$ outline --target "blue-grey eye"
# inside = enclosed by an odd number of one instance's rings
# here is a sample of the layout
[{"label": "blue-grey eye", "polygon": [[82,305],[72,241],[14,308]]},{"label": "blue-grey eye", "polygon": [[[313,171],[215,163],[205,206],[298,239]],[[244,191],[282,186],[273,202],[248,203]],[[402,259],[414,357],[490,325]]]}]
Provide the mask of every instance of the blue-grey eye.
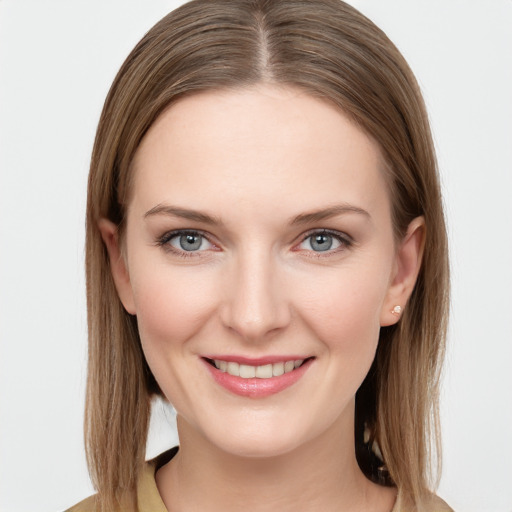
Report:
[{"label": "blue-grey eye", "polygon": [[318,233],[314,233],[306,237],[300,245],[300,249],[310,250],[316,252],[323,252],[339,248],[342,244],[342,242],[339,238],[334,235],[327,233],[322,232]]},{"label": "blue-grey eye", "polygon": [[179,250],[190,252],[209,249],[210,244],[206,238],[199,233],[189,232],[187,233],[178,234],[172,238],[169,242],[171,246]]},{"label": "blue-grey eye", "polygon": [[326,234],[318,234],[310,236],[311,240],[310,243],[313,250],[318,251],[325,251],[331,249],[333,244],[333,236]]}]

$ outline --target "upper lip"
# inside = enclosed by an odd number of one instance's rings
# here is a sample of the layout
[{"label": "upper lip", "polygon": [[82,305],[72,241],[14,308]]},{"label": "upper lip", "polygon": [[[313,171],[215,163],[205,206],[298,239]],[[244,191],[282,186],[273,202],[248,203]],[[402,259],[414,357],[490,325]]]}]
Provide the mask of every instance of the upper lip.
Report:
[{"label": "upper lip", "polygon": [[230,362],[235,362],[241,364],[253,366],[261,366],[269,364],[273,364],[282,362],[308,359],[313,356],[307,356],[294,354],[290,355],[271,355],[254,358],[250,357],[235,355],[230,355],[216,354],[214,355],[210,355],[202,356],[206,359]]}]

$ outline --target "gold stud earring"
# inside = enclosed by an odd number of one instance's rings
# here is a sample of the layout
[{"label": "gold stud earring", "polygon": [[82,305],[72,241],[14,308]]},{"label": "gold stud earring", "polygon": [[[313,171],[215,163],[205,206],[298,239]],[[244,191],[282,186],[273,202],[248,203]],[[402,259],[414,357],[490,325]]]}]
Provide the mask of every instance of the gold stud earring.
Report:
[{"label": "gold stud earring", "polygon": [[391,311],[391,313],[399,317],[402,312],[402,307],[400,305],[396,305]]}]

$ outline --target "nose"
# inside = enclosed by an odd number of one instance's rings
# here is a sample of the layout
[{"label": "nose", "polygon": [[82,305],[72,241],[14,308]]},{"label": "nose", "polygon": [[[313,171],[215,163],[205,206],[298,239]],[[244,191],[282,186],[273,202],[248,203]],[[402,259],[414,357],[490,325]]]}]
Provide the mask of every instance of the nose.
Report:
[{"label": "nose", "polygon": [[223,287],[226,294],[222,305],[221,320],[225,326],[246,341],[256,342],[265,340],[272,334],[284,329],[289,324],[291,317],[290,306],[286,297],[286,291],[279,268],[279,264],[272,255],[267,253],[258,254],[251,250],[251,254],[241,255],[233,262],[229,272],[230,276],[225,279]]}]

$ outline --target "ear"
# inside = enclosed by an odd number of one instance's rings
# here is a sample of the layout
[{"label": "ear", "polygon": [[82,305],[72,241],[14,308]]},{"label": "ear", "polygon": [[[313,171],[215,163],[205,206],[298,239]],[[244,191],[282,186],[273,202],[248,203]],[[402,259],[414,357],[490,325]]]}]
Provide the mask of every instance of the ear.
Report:
[{"label": "ear", "polygon": [[391,325],[397,323],[400,317],[400,312],[392,312],[397,305],[403,310],[414,288],[421,265],[425,240],[425,222],[423,217],[417,217],[410,223],[406,234],[402,241],[397,249],[393,274],[383,306],[380,321],[381,326]]},{"label": "ear", "polygon": [[108,219],[103,218],[99,220],[98,225],[103,241],[107,249],[109,257],[111,271],[118,295],[124,307],[129,314],[135,315],[136,311],[129,274],[125,259],[120,247],[119,242],[118,230],[116,225]]}]

